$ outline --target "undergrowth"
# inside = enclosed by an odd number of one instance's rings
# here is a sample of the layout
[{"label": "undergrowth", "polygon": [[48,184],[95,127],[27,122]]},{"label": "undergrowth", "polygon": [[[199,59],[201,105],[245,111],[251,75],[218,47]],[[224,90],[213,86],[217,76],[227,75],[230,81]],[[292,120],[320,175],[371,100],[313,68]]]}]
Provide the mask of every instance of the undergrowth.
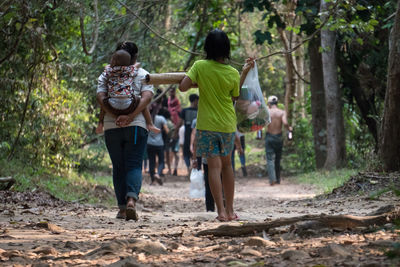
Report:
[{"label": "undergrowth", "polygon": [[110,175],[99,175],[88,172],[83,172],[76,169],[65,170],[56,172],[53,170],[27,163],[21,160],[16,159],[9,161],[5,159],[0,159],[0,177],[5,177],[12,176],[17,182],[12,186],[11,190],[23,192],[26,191],[44,191],[49,193],[59,199],[76,202],[83,202],[93,204],[97,203],[110,204],[114,203],[114,197],[105,195],[101,196],[96,192],[95,187],[99,185],[104,186],[108,188],[112,188],[112,180]]},{"label": "undergrowth", "polygon": [[358,173],[358,170],[354,169],[336,169],[338,170],[327,171],[329,170],[317,171],[311,172],[298,175],[293,178],[296,182],[304,184],[308,184],[313,185],[323,193],[331,193],[333,189],[337,188],[345,183],[354,175]]}]

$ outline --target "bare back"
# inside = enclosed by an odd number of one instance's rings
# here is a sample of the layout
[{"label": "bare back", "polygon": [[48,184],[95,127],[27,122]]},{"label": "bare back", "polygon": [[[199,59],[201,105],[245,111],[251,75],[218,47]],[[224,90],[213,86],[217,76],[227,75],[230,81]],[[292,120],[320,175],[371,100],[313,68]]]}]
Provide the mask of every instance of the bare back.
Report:
[{"label": "bare back", "polygon": [[282,127],[283,125],[287,126],[287,121],[285,113],[286,112],[280,109],[275,105],[273,105],[273,106],[269,108],[269,110],[271,121],[267,128],[267,132],[271,134],[278,134],[282,133]]}]

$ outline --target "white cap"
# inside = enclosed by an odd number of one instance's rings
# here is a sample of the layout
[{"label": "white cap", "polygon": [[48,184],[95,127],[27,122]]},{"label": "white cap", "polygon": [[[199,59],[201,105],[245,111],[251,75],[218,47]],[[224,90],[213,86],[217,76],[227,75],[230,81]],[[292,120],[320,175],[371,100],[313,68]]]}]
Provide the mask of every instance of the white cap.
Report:
[{"label": "white cap", "polygon": [[269,96],[268,99],[268,103],[271,103],[276,102],[277,103],[278,102],[278,98],[276,96],[272,95],[273,96]]}]

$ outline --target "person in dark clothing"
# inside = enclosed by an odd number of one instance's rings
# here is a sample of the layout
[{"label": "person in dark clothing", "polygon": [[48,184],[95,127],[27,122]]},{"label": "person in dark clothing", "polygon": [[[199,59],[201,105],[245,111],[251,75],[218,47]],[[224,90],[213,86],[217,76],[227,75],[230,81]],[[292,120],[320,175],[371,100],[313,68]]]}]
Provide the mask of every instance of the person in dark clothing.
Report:
[{"label": "person in dark clothing", "polygon": [[181,125],[184,125],[185,129],[184,141],[183,150],[183,155],[186,166],[187,166],[188,174],[190,173],[190,162],[191,156],[190,145],[190,141],[192,130],[192,126],[191,126],[194,119],[196,119],[197,115],[197,111],[199,96],[196,94],[192,94],[189,96],[190,106],[190,107],[183,109],[180,113],[181,122],[178,128],[178,130]]},{"label": "person in dark clothing", "polygon": [[270,184],[272,186],[281,182],[280,175],[280,163],[282,152],[283,143],[282,134],[282,130],[283,126],[290,132],[292,131],[292,127],[289,126],[286,115],[285,111],[278,108],[278,98],[275,96],[270,96],[268,99],[268,104],[271,121],[267,128],[265,140],[265,146],[267,162],[267,168]]}]

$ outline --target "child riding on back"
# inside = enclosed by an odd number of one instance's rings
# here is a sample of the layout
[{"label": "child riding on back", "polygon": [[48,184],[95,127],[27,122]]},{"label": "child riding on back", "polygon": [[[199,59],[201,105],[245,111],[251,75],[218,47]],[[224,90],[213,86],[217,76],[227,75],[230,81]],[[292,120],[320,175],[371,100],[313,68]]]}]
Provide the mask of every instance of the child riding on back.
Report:
[{"label": "child riding on back", "polygon": [[[111,64],[106,66],[102,74],[106,77],[107,82],[106,83],[108,91],[108,96],[105,100],[104,103],[110,113],[116,116],[130,114],[136,107],[139,104],[140,98],[134,95],[134,89],[135,83],[133,82],[138,73],[138,65],[130,65],[131,57],[127,51],[121,49],[116,51],[111,58]],[[161,130],[154,126],[148,108],[143,109],[143,115],[146,121],[147,129],[158,134]],[[101,109],[98,126],[95,133],[99,134],[103,132],[104,118],[105,111]]]}]

